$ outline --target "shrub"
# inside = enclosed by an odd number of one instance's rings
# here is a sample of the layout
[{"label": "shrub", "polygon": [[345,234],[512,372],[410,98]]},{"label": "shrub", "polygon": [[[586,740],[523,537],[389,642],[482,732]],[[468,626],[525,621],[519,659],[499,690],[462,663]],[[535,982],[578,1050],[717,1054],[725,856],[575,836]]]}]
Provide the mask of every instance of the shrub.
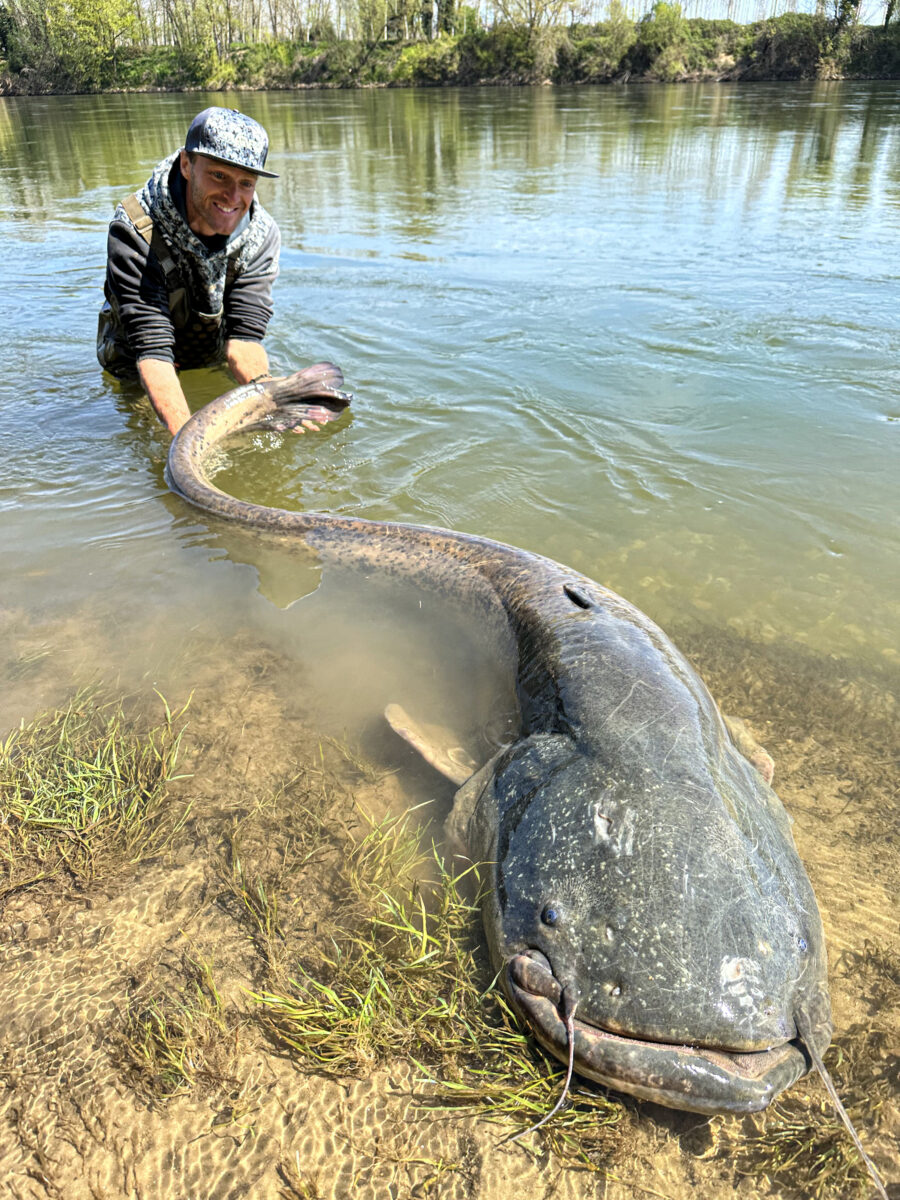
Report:
[{"label": "shrub", "polygon": [[560,48],[560,69],[565,68],[565,77],[574,82],[606,82],[628,65],[627,57],[637,38],[637,29],[634,21],[629,18],[621,0],[610,0],[608,21],[596,26],[585,36],[583,28],[574,28],[569,46]]},{"label": "shrub", "polygon": [[782,16],[752,25],[746,33],[741,56],[747,63],[743,78],[788,79],[815,78],[829,39],[829,22],[823,17],[800,13],[787,13]]},{"label": "shrub", "polygon": [[535,63],[534,48],[528,28],[503,24],[492,30],[477,30],[459,39],[460,66],[460,76],[457,82],[464,84],[486,80],[513,82],[531,82],[535,75]]},{"label": "shrub", "polygon": [[401,84],[432,85],[454,81],[458,77],[460,58],[458,39],[441,34],[435,41],[412,43],[404,46],[392,73],[392,82]]}]

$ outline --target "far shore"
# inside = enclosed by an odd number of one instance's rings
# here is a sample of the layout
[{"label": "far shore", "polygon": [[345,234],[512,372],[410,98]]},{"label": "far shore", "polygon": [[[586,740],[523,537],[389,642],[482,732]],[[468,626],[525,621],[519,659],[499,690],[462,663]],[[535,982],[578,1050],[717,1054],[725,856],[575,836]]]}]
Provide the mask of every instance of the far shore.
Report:
[{"label": "far shore", "polygon": [[900,21],[869,27],[819,15],[790,13],[742,26],[730,20],[684,19],[679,5],[659,2],[638,22],[619,14],[600,24],[534,27],[506,24],[432,37],[310,40],[220,44],[115,46],[108,50],[64,40],[52,45],[23,29],[4,30],[6,57],[0,59],[0,96],[26,95],[260,91],[403,87],[458,87],[715,82],[888,81],[900,79]]}]

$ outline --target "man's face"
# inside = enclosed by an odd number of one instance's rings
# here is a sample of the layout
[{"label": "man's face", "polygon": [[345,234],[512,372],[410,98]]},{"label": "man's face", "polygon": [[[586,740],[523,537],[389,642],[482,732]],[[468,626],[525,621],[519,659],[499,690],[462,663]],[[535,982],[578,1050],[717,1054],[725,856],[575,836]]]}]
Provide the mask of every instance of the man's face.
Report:
[{"label": "man's face", "polygon": [[182,150],[180,160],[181,172],[186,181],[186,206],[189,227],[196,233],[204,236],[231,235],[249,208],[254,195],[258,176],[246,169],[232,166],[198,154],[192,162],[186,152]]}]

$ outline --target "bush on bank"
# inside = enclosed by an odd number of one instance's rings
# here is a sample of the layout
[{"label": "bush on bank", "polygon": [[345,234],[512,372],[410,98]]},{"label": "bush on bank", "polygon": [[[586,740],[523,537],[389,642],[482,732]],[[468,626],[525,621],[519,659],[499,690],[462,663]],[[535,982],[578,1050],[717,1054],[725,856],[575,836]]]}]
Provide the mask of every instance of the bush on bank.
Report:
[{"label": "bush on bank", "polygon": [[0,95],[116,90],[269,89],[308,87],[419,86],[557,83],[562,84],[700,80],[795,80],[825,78],[900,78],[900,25],[839,29],[834,19],[794,12],[743,26],[729,20],[685,19],[680,4],[659,0],[639,22],[628,17],[620,0],[611,0],[609,20],[598,24],[542,27],[502,24],[492,29],[474,28],[462,34],[441,33],[432,40],[370,42],[329,40],[295,42],[267,40],[252,44],[236,43],[219,52],[214,45],[105,48],[95,41],[85,46],[72,37],[51,47],[15,25],[6,9],[0,6]]}]

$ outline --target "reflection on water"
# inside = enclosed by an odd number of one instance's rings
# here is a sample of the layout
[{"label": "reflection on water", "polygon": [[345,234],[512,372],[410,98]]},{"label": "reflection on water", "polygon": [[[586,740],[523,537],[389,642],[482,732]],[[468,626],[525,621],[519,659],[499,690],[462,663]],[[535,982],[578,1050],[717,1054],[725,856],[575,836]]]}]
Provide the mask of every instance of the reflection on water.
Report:
[{"label": "reflection on water", "polygon": [[[564,195],[569,170],[627,188],[632,197],[658,190],[660,180],[700,202],[735,201],[745,210],[763,206],[774,220],[791,207],[791,199],[815,192],[834,213],[847,206],[897,209],[899,175],[894,86],[830,83],[744,87],[707,85],[622,89],[525,89],[500,93],[453,90],[346,93],[258,93],[242,96],[240,106],[268,126],[283,178],[273,186],[280,223],[290,231],[301,217],[315,224],[323,214],[337,235],[342,218],[365,194],[369,211],[354,225],[361,236],[403,223],[406,242],[443,236],[445,216],[461,202],[479,211],[491,209],[498,171],[512,171],[520,180],[519,203],[548,192]],[[5,165],[0,193],[2,215],[36,227],[74,215],[88,222],[104,196],[133,188],[157,161],[179,145],[198,103],[222,103],[222,96],[6,97],[0,109],[0,147]],[[60,201],[74,202],[75,213],[60,211]]]}]

